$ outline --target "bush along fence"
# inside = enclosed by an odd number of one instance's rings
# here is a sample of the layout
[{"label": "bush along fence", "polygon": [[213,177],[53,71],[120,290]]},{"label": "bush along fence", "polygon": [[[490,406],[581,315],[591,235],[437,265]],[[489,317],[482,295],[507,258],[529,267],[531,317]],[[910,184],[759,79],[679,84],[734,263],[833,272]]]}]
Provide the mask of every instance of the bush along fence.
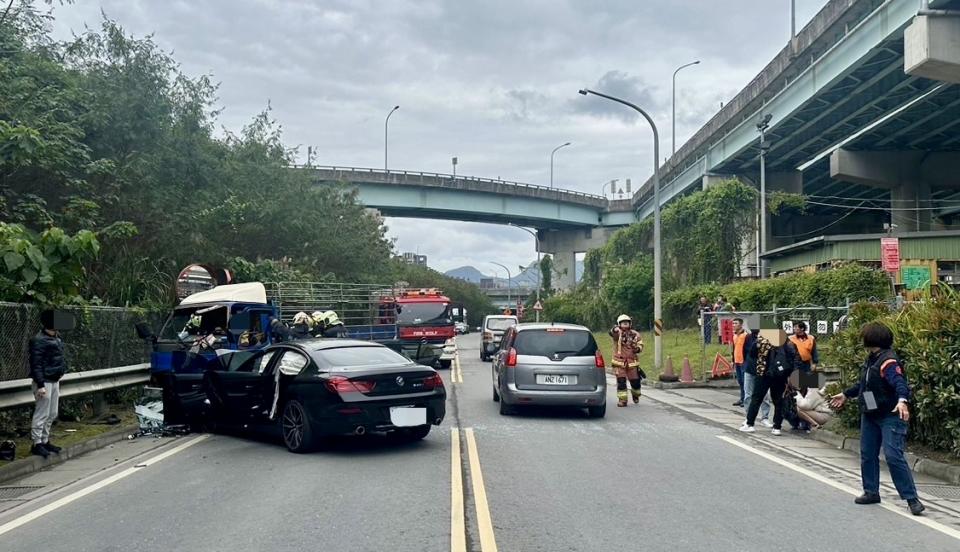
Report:
[{"label": "bush along fence", "polygon": [[[139,309],[92,306],[60,308],[76,315],[76,329],[63,332],[65,350],[69,372],[81,371],[147,362],[149,358],[149,351],[145,343],[135,334],[134,323],[145,320],[155,328],[159,328],[163,313]],[[36,305],[0,302],[0,358],[0,382],[28,377],[29,352],[28,348],[30,339],[40,331],[40,313],[42,309]]]},{"label": "bush along fence", "polygon": [[[913,391],[910,437],[912,441],[960,458],[960,295],[943,285],[935,285],[930,293],[923,301],[904,305],[901,311],[894,312],[882,305],[868,303],[856,304],[851,310],[849,327],[833,338],[831,345],[833,361],[841,368],[841,385],[848,386],[858,381],[860,367],[866,355],[859,338],[859,327],[870,320],[886,324],[895,334],[894,348],[904,362],[905,370]],[[851,428],[859,429],[859,416],[856,408],[846,408],[841,411],[841,420]]]}]

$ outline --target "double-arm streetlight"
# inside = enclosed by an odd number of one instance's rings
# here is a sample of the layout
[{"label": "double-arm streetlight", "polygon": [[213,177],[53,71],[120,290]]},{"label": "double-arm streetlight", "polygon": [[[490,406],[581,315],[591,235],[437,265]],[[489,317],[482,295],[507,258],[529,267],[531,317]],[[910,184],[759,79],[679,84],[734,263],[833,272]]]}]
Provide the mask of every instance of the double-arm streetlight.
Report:
[{"label": "double-arm streetlight", "polygon": [[551,153],[550,168],[550,188],[553,188],[554,184],[554,157],[556,152],[560,149],[571,145],[571,142],[567,142],[560,145],[553,149]]},{"label": "double-arm streetlight", "polygon": [[697,60],[678,67],[674,72],[672,79],[672,155],[675,155],[676,151],[676,77],[678,72],[684,68],[699,64],[700,60]]},{"label": "double-arm streetlight", "polygon": [[[534,237],[537,256],[537,281],[536,300],[539,305],[541,298],[542,279],[541,266],[541,249],[538,234],[530,229],[511,223],[507,223],[511,226],[525,231]],[[540,322],[540,310],[535,310],[536,322]]]},{"label": "double-arm streetlight", "polygon": [[511,305],[510,309],[512,306],[511,297],[512,277],[510,271],[506,266],[496,262],[490,262],[490,263],[499,267],[503,268],[506,272],[508,276],[507,299],[508,305]]},{"label": "double-arm streetlight", "polygon": [[652,118],[642,109],[634,104],[612,96],[587,89],[582,89],[578,92],[583,95],[592,94],[627,106],[635,110],[645,118],[652,129],[654,145],[653,149],[654,167],[653,187],[654,191],[654,314],[655,334],[654,338],[655,354],[655,367],[659,369],[662,365],[662,322],[661,318],[662,298],[661,278],[662,268],[660,194],[659,145],[659,135],[657,127]]},{"label": "double-arm streetlight", "polygon": [[385,127],[384,150],[384,167],[385,171],[388,171],[388,125],[391,115],[401,107],[397,105],[387,114],[385,121]]}]

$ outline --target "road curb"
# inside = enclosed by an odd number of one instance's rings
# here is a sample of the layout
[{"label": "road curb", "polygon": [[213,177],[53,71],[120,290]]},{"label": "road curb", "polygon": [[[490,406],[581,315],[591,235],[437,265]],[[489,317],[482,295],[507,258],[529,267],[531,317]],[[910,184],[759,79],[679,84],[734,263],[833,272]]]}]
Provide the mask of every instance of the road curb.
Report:
[{"label": "road curb", "polygon": [[675,389],[688,389],[701,388],[720,389],[737,388],[738,385],[735,379],[719,379],[721,380],[697,381],[688,383],[680,382],[671,382],[655,381],[654,388],[667,391]]},{"label": "road curb", "polygon": [[139,425],[127,425],[104,433],[91,439],[66,447],[58,454],[51,455],[47,460],[35,455],[12,462],[7,465],[0,467],[0,483],[2,483],[25,476],[49,467],[57,465],[82,454],[103,448],[109,445],[126,439],[128,435],[136,433],[139,429]]}]

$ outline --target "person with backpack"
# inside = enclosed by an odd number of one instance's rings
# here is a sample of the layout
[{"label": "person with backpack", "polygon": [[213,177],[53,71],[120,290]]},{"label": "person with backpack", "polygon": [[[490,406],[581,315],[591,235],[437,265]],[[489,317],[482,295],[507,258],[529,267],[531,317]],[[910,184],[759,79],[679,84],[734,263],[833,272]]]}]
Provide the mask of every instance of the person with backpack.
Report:
[{"label": "person with backpack", "polygon": [[778,436],[782,434],[781,428],[784,417],[783,401],[790,374],[797,369],[801,361],[795,345],[788,341],[783,330],[761,331],[757,339],[757,359],[755,384],[745,422],[738,430],[747,433],[752,433],[756,431],[754,424],[766,395],[769,391],[774,413],[771,435]]},{"label": "person with backpack", "polygon": [[31,453],[46,458],[51,454],[58,454],[62,449],[50,442],[50,433],[53,422],[58,418],[58,412],[60,389],[59,381],[67,370],[67,366],[63,342],[54,322],[55,315],[53,311],[44,311],[41,315],[42,330],[31,339],[29,346],[29,373],[35,398],[35,406],[31,429],[32,446]]},{"label": "person with backpack", "polygon": [[879,323],[867,323],[861,327],[860,336],[863,346],[868,350],[868,356],[861,368],[858,383],[831,398],[831,406],[837,409],[842,408],[848,399],[857,398],[861,415],[861,476],[864,493],[855,499],[855,503],[863,505],[880,503],[879,484],[880,467],[879,454],[882,447],[892,479],[901,499],[906,500],[911,513],[916,516],[921,514],[925,508],[918,498],[915,482],[904,452],[910,417],[909,403],[911,395],[903,364],[892,349],[894,336],[888,327]]}]

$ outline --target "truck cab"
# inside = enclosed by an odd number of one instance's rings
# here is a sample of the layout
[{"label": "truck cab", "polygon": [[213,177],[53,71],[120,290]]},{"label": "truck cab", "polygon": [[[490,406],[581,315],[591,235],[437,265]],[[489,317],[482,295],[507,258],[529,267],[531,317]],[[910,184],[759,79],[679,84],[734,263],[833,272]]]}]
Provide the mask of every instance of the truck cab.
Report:
[{"label": "truck cab", "polygon": [[449,368],[457,353],[455,337],[454,310],[458,307],[452,304],[451,300],[436,289],[406,290],[394,298],[397,308],[396,320],[398,337],[404,354],[422,364],[432,365],[436,364],[443,368]]}]

